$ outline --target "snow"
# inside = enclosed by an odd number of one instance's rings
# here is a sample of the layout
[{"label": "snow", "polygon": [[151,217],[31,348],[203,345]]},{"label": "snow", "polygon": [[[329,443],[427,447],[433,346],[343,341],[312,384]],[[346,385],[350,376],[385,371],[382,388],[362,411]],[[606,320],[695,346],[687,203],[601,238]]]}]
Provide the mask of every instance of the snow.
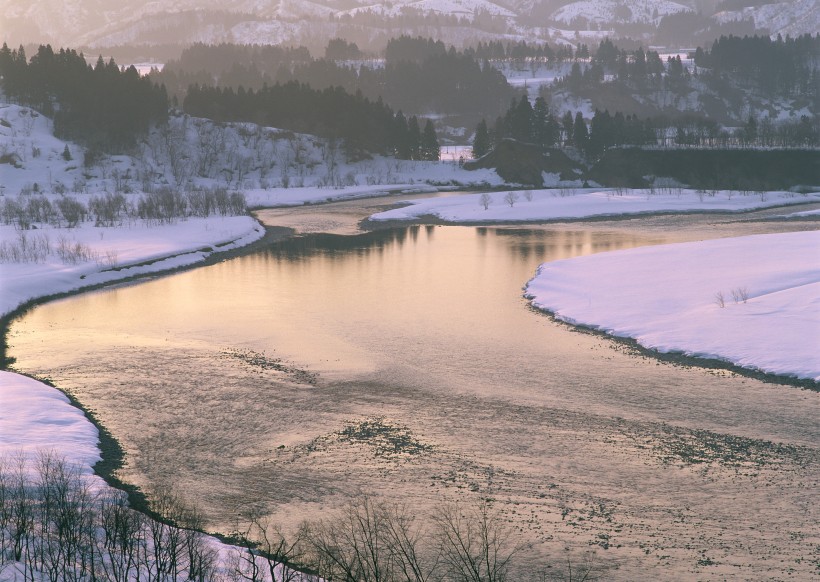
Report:
[{"label": "snow", "polygon": [[[93,476],[92,466],[101,459],[97,445],[99,432],[85,417],[83,412],[71,404],[65,395],[51,387],[32,379],[9,372],[0,371],[0,444],[0,459],[13,460],[21,455],[29,463],[35,460],[40,451],[52,451],[61,457],[65,457],[80,468],[83,475]],[[95,477],[95,486],[102,487],[105,482]]]},{"label": "snow", "polygon": [[664,16],[681,12],[692,11],[689,7],[679,3],[666,0],[631,0],[627,2],[620,0],[581,0],[564,5],[552,14],[552,20],[569,24],[576,18],[581,17],[593,22],[598,22],[605,24],[619,21],[632,22],[656,23]]},{"label": "snow", "polygon": [[715,20],[722,23],[752,18],[757,28],[767,29],[773,38],[778,35],[795,37],[804,34],[816,34],[820,27],[820,4],[815,0],[788,0],[776,2],[760,3],[755,6],[748,6],[738,10],[722,11],[714,15]]},{"label": "snow", "polygon": [[784,217],[791,218],[816,217],[820,217],[820,209],[816,209],[814,210],[810,210],[791,213],[782,216]]},{"label": "snow", "polygon": [[567,76],[571,72],[572,63],[567,63],[545,64],[546,63],[529,62],[530,67],[503,63],[497,67],[504,75],[510,85],[517,88],[526,88],[530,100],[534,102],[543,86],[551,86],[556,79]]},{"label": "snow", "polygon": [[[594,328],[616,336],[635,338],[643,346],[663,352],[679,352],[700,357],[717,358],[745,368],[820,381],[820,231],[779,234],[769,234],[640,248],[600,254],[543,264],[525,289],[534,306],[553,312],[561,320]],[[718,293],[722,294],[724,307],[720,306]]]},{"label": "snow", "polygon": [[511,207],[505,200],[508,192],[491,192],[489,207],[485,210],[481,201],[484,194],[475,194],[433,199],[421,199],[408,202],[408,206],[375,214],[369,218],[376,221],[391,220],[412,220],[425,215],[434,215],[446,221],[464,223],[507,221],[537,221],[575,219],[602,216],[654,213],[725,211],[738,212],[767,207],[820,201],[820,193],[800,195],[789,192],[768,192],[754,195],[728,191],[720,191],[707,194],[693,190],[675,190],[671,193],[653,193],[649,190],[587,190],[544,189],[532,191],[532,201],[528,201],[523,191],[511,191],[517,198]]},{"label": "snow", "polygon": [[415,9],[422,13],[432,13],[456,16],[472,20],[475,14],[482,12],[513,19],[517,14],[497,4],[484,0],[414,0],[406,3],[379,3],[361,6],[352,9],[338,12],[337,16],[358,14],[364,12],[369,12],[385,16],[397,17],[408,9]]},{"label": "snow", "polygon": [[[138,222],[117,228],[96,227],[91,222],[74,229],[43,227],[31,231],[18,231],[11,225],[0,225],[0,243],[14,244],[22,235],[32,240],[45,236],[53,250],[42,262],[0,262],[0,279],[3,283],[0,295],[0,314],[8,313],[28,301],[37,297],[72,291],[85,287],[188,265],[204,260],[217,250],[224,251],[246,245],[264,236],[264,229],[250,216],[229,217],[190,218],[175,224],[154,225]],[[75,247],[78,243],[88,250],[86,259],[73,264],[62,261],[56,251],[62,240]]]}]

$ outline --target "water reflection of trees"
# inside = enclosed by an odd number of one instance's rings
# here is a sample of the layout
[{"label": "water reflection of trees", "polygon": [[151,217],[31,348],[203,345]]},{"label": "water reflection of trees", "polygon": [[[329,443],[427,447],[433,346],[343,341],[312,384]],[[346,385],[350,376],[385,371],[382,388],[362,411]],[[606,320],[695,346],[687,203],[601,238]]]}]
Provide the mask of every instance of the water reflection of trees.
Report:
[{"label": "water reflection of trees", "polygon": [[[627,236],[622,232],[578,230],[554,230],[544,229],[475,227],[476,242],[483,253],[494,238],[516,260],[531,262],[552,260],[640,246],[644,240],[637,236]],[[321,233],[298,236],[272,244],[258,256],[265,259],[293,261],[302,261],[318,257],[339,260],[353,256],[363,258],[375,254],[380,256],[388,250],[400,249],[409,242],[415,245],[420,241],[430,241],[439,227],[434,225],[415,225],[407,227],[384,229],[352,236]],[[443,227],[448,228],[466,228],[462,227]]]},{"label": "water reflection of trees", "polygon": [[353,255],[362,257],[376,253],[380,254],[390,248],[402,248],[406,242],[416,243],[419,239],[419,235],[422,231],[428,239],[432,236],[432,228],[414,225],[409,227],[380,230],[353,236],[347,235],[338,235],[321,233],[295,237],[274,243],[261,253],[267,258],[292,261],[303,260],[316,257],[337,258],[343,258]]},{"label": "water reflection of trees", "polygon": [[518,259],[528,261],[535,259],[539,261],[554,260],[639,246],[643,240],[639,237],[625,237],[623,232],[612,233],[581,230],[576,231],[535,229],[495,229],[479,228],[477,233],[481,238],[496,237],[501,240],[503,247],[513,256]]}]

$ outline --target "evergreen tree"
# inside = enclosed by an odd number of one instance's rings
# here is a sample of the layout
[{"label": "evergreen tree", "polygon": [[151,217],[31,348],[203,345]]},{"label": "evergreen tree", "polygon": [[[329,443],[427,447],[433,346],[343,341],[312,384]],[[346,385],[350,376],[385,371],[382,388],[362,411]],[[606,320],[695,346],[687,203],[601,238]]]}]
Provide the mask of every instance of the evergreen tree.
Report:
[{"label": "evergreen tree", "polygon": [[487,126],[486,121],[483,119],[477,124],[472,153],[474,158],[480,158],[489,152],[491,147],[489,132]]},{"label": "evergreen tree", "polygon": [[491,142],[493,146],[497,146],[507,135],[504,118],[500,116],[496,118],[491,135]]},{"label": "evergreen tree", "polygon": [[589,138],[587,126],[580,111],[579,110],[576,114],[573,125],[573,143],[579,150],[586,151],[588,144],[588,138]]},{"label": "evergreen tree", "polygon": [[395,116],[393,127],[393,134],[392,139],[394,146],[394,151],[397,158],[402,159],[411,159],[412,151],[407,121],[401,110]]},{"label": "evergreen tree", "polygon": [[758,126],[757,121],[754,115],[750,114],[746,123],[743,129],[743,139],[744,143],[750,145],[755,143],[757,139],[758,135]]},{"label": "evergreen tree", "polygon": [[549,147],[555,145],[556,139],[555,130],[547,104],[543,97],[538,97],[535,102],[532,113],[532,138],[535,143],[544,147]]},{"label": "evergreen tree", "polygon": [[420,159],[421,132],[419,126],[417,116],[411,116],[408,122],[408,137],[407,139],[410,151],[410,159],[416,160]]},{"label": "evergreen tree", "polygon": [[68,146],[68,144],[66,144],[62,154],[63,159],[66,161],[71,161],[73,158]]},{"label": "evergreen tree", "polygon": [[422,134],[420,148],[421,159],[429,161],[438,161],[440,158],[440,147],[432,121],[428,119],[426,123]]},{"label": "evergreen tree", "polygon": [[533,111],[527,96],[523,95],[517,104],[513,105],[508,113],[507,127],[510,137],[520,141],[527,142],[532,141],[532,119]]},{"label": "evergreen tree", "polygon": [[564,131],[565,138],[564,142],[568,145],[571,144],[573,139],[574,133],[574,126],[572,113],[570,111],[566,111],[562,118],[562,127]]}]

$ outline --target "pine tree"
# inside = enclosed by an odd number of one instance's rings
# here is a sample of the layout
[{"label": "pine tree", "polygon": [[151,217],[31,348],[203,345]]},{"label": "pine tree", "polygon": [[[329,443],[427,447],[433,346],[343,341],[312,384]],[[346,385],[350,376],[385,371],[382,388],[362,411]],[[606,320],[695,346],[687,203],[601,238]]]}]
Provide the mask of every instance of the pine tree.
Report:
[{"label": "pine tree", "polygon": [[68,144],[66,144],[62,154],[63,159],[66,161],[70,161],[73,159],[71,153],[69,149]]},{"label": "pine tree", "polygon": [[410,153],[410,159],[416,160],[420,159],[421,132],[418,124],[418,120],[416,116],[411,116],[408,122],[408,141]]},{"label": "pine tree", "polygon": [[565,135],[565,143],[569,145],[572,141],[574,133],[573,122],[573,117],[571,111],[566,111],[562,118],[562,125]]},{"label": "pine tree", "polygon": [[532,118],[533,110],[526,95],[525,94],[515,106],[509,111],[509,118],[508,129],[512,137],[520,141],[527,142],[531,142],[532,124]]},{"label": "pine tree", "polygon": [[549,109],[543,97],[538,97],[535,102],[533,109],[532,120],[532,138],[535,143],[544,147],[554,145],[555,141],[550,123],[550,116]]},{"label": "pine tree", "polygon": [[396,157],[400,159],[411,159],[411,145],[409,139],[409,134],[407,121],[402,111],[399,111],[394,118],[392,139]]},{"label": "pine tree", "polygon": [[491,146],[489,133],[486,122],[483,118],[482,120],[477,124],[472,153],[474,158],[480,158],[489,152]]},{"label": "pine tree", "polygon": [[573,125],[573,143],[580,150],[585,151],[588,144],[588,132],[586,124],[580,111],[577,111]]},{"label": "pine tree", "polygon": [[421,139],[421,159],[429,161],[438,161],[440,158],[440,147],[432,121],[428,119],[425,125]]}]

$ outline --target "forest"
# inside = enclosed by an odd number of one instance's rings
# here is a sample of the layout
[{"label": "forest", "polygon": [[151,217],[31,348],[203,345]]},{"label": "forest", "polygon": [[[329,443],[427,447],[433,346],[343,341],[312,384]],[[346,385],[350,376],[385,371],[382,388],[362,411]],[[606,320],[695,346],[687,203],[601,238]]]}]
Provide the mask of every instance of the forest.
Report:
[{"label": "forest", "polygon": [[57,53],[48,45],[41,45],[35,55],[28,61],[24,49],[11,50],[5,43],[0,51],[0,75],[3,91],[10,100],[36,109],[46,115],[53,117],[55,136],[76,141],[92,148],[107,151],[120,151],[134,145],[138,135],[145,133],[151,125],[166,120],[168,113],[168,98],[164,88],[139,75],[135,68],[120,69],[112,59],[105,63],[101,56],[93,67],[87,63],[83,54],[70,49],[60,49]]},{"label": "forest", "polygon": [[232,121],[245,121],[315,135],[333,140],[341,140],[350,158],[355,159],[369,153],[392,154],[401,159],[439,160],[439,146],[432,120],[427,120],[422,131],[415,116],[407,120],[401,112],[395,113],[380,100],[371,101],[358,92],[353,96],[338,86],[317,91],[306,84],[293,81],[256,90],[193,86],[189,89],[183,103],[185,113],[219,122]]},{"label": "forest", "polygon": [[481,62],[472,52],[449,49],[441,42],[421,38],[399,37],[388,42],[384,62],[346,61],[337,58],[362,55],[355,44],[330,41],[325,58],[311,59],[306,49],[285,49],[274,47],[239,46],[226,44],[214,46],[196,45],[184,51],[179,60],[168,63],[162,72],[154,71],[150,78],[166,86],[171,95],[182,97],[192,84],[258,91],[266,85],[296,81],[316,89],[340,87],[352,94],[359,93],[372,100],[381,99],[393,109],[421,115],[432,113],[466,116],[474,121],[483,116],[500,114],[515,92],[501,72]]}]

